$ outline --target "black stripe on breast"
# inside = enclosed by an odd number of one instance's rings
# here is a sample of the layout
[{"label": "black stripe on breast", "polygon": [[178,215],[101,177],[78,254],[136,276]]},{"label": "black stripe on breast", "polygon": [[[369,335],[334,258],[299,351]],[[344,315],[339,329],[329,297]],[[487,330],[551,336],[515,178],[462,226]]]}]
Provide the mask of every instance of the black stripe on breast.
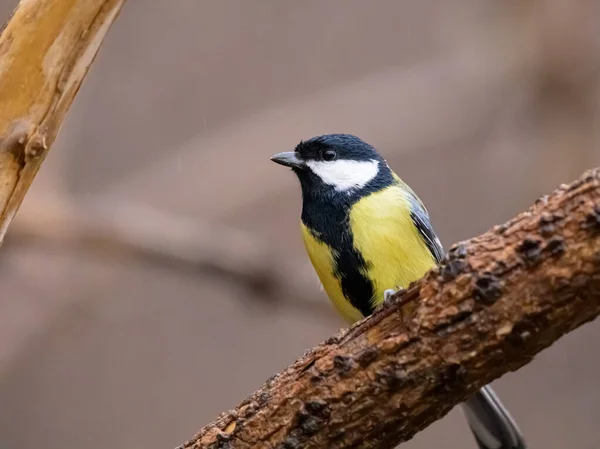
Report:
[{"label": "black stripe on breast", "polygon": [[349,302],[365,316],[369,315],[373,312],[372,301],[374,294],[374,286],[368,277],[364,275],[369,267],[368,263],[354,246],[353,236],[349,224],[349,215],[350,201],[341,204],[330,200],[326,202],[319,198],[314,198],[308,203],[304,203],[302,215],[302,221],[313,234],[316,239],[325,243],[336,252],[334,256],[334,275],[340,282],[342,292]]},{"label": "black stripe on breast", "polygon": [[365,197],[395,183],[392,173],[386,166],[380,168],[378,175],[364,187],[357,192],[340,194],[335,192],[333,188],[325,185],[316,178],[310,174],[299,177],[303,188],[303,200],[302,221],[306,227],[311,230],[315,238],[323,242],[336,251],[334,272],[334,276],[340,281],[342,292],[351,304],[365,316],[370,315],[374,309],[373,304],[374,286],[368,277],[364,275],[370,267],[368,263],[354,246],[354,242],[349,223],[349,211],[353,204]]},{"label": "black stripe on breast", "polygon": [[366,272],[367,264],[362,255],[354,250],[343,250],[336,258],[336,277],[341,278],[341,285],[343,293],[349,300],[351,304],[361,312],[363,316],[369,316],[373,311],[372,301],[374,294],[374,288],[372,283],[361,271]]},{"label": "black stripe on breast", "polygon": [[[327,218],[319,214],[302,214],[302,220],[317,240],[322,241],[335,251],[333,273],[340,283],[341,289],[344,295],[353,306],[360,311],[363,316],[368,316],[373,312],[372,301],[374,290],[372,282],[362,273],[367,271],[368,265],[360,253],[354,249],[352,235],[347,224],[347,217],[328,214]],[[325,223],[337,219],[346,224],[342,227],[338,224],[335,228],[337,232],[328,232]],[[319,228],[324,231],[319,232]]]}]

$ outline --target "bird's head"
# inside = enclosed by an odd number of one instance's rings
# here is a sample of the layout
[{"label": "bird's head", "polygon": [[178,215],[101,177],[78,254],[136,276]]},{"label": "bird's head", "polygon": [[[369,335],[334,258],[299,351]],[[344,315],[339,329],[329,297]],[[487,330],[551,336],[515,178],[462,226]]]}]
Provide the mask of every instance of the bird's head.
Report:
[{"label": "bird's head", "polygon": [[311,138],[306,141],[300,142],[293,151],[275,154],[271,159],[275,163],[292,168],[298,177],[304,194],[325,193],[353,193],[384,186],[392,180],[390,170],[386,163],[373,147],[357,137],[347,134],[329,134]]}]

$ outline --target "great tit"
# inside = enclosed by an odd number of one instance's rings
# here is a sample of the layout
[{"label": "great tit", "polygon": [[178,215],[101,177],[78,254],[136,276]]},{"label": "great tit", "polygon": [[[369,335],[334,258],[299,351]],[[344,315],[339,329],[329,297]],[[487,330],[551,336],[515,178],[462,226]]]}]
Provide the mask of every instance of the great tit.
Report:
[{"label": "great tit", "polygon": [[[431,224],[428,212],[413,190],[398,177],[373,147],[357,137],[347,134],[327,134],[300,142],[293,151],[279,153],[271,157],[272,162],[291,168],[300,182],[302,194],[301,229],[306,250],[325,291],[340,315],[350,324],[371,314],[396,289],[407,288],[411,282],[419,279],[444,258],[444,250]],[[462,404],[464,414],[480,449],[525,449],[525,443],[518,428],[491,388],[486,386]]]}]

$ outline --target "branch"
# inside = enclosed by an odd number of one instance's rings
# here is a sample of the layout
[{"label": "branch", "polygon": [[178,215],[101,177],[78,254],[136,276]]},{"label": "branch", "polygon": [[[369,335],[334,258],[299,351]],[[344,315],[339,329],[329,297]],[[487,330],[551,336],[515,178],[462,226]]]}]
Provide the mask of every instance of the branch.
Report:
[{"label": "branch", "polygon": [[37,197],[17,217],[5,242],[5,249],[18,245],[32,245],[64,249],[78,249],[89,255],[123,256],[197,276],[201,273],[221,277],[230,282],[237,282],[251,293],[242,297],[265,306],[291,308],[313,314],[335,318],[331,308],[318,288],[318,279],[309,265],[286,256],[277,248],[256,236],[238,229],[164,212],[143,204],[101,196],[95,196],[78,199],[77,204],[58,195],[45,195],[41,198]]},{"label": "branch", "polygon": [[122,7],[124,0],[30,0],[21,2],[0,36],[0,164],[0,238],[1,242],[28,189],[55,139],[66,113],[90,66],[106,33]]},{"label": "branch", "polygon": [[538,200],[530,210],[476,238],[454,246],[445,261],[388,306],[310,351],[286,370],[267,381],[265,385],[235,409],[223,414],[181,447],[238,449],[245,448],[392,448],[439,419],[480,388],[506,373],[518,369],[532,360],[535,355],[566,333],[595,318],[600,310],[600,168],[587,173],[578,181]]}]

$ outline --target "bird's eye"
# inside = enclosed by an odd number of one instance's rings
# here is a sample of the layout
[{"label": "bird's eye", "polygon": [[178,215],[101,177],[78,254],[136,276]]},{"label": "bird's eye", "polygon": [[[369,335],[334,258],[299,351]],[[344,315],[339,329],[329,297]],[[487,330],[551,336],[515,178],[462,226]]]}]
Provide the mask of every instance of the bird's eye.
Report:
[{"label": "bird's eye", "polygon": [[321,154],[322,159],[325,161],[331,161],[335,160],[337,155],[335,151],[331,149],[325,149]]}]

